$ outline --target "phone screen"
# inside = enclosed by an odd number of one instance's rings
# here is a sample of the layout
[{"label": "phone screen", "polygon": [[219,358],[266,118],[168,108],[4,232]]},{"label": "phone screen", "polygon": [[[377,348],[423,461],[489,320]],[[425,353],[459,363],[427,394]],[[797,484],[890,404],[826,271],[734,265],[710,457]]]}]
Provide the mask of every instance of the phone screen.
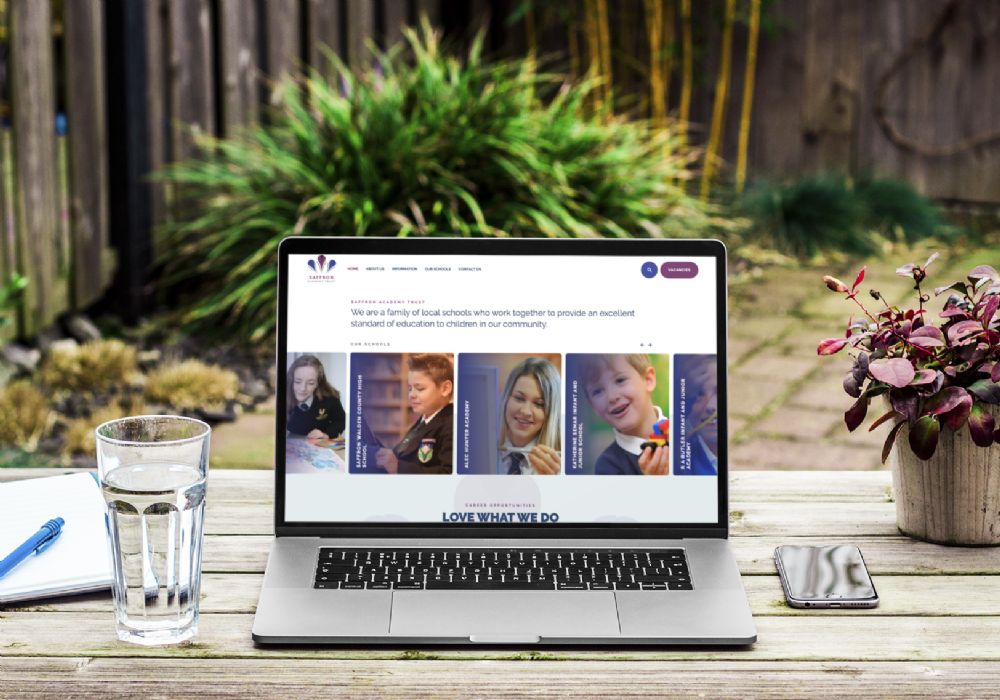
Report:
[{"label": "phone screen", "polygon": [[877,594],[858,548],[852,544],[831,546],[780,546],[777,551],[789,595],[793,598],[802,600],[855,599],[866,599],[875,598]]}]

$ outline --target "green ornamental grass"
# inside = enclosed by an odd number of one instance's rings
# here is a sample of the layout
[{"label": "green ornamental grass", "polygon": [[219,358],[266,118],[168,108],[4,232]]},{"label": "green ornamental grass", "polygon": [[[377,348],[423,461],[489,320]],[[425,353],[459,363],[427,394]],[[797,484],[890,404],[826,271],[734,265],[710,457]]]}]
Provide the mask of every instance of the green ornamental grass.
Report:
[{"label": "green ornamental grass", "polygon": [[837,174],[811,175],[787,184],[762,182],[750,189],[736,204],[736,209],[752,221],[749,238],[773,247],[780,251],[806,259],[822,252],[834,251],[859,256],[871,256],[878,252],[881,240],[903,240],[910,244],[929,237],[949,238],[953,233],[935,204],[907,183],[890,179],[864,178],[856,182]]},{"label": "green ornamental grass", "polygon": [[162,176],[175,185],[190,208],[163,230],[161,295],[182,301],[171,321],[190,331],[264,342],[272,338],[275,307],[276,250],[280,239],[292,235],[393,236],[691,237],[711,235],[722,222],[683,190],[695,153],[679,145],[672,133],[589,109],[588,95],[596,83],[568,84],[559,76],[538,72],[530,60],[487,62],[483,57],[481,36],[462,59],[444,52],[429,25],[408,33],[405,45],[374,56],[373,67],[357,75],[338,62],[331,81],[316,74],[282,85],[282,99],[267,124],[226,139],[199,138],[204,157],[172,166]]}]

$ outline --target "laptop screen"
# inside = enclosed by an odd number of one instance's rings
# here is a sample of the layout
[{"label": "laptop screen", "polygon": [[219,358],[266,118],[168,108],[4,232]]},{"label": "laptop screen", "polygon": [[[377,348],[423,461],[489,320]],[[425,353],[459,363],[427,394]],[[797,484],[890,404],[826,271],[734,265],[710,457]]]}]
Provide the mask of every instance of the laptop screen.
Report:
[{"label": "laptop screen", "polygon": [[719,339],[717,259],[712,256],[590,255],[437,255],[343,254],[334,245],[325,253],[287,254],[281,361],[285,375],[279,385],[279,455],[284,454],[284,520],[289,523],[388,523],[546,526],[568,524],[714,524],[719,522]]}]

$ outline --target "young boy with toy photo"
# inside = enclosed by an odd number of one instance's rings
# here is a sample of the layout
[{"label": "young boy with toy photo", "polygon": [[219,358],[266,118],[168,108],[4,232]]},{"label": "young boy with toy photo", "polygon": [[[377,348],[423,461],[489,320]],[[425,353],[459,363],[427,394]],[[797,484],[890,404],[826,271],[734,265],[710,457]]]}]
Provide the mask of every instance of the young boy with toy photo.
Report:
[{"label": "young boy with toy photo", "polygon": [[[661,476],[670,474],[670,436],[669,421],[661,408],[654,399],[655,392],[663,406],[668,406],[666,381],[658,391],[658,364],[663,378],[669,377],[667,355],[652,357],[647,354],[588,354],[567,356],[567,374],[570,390],[567,400],[573,428],[569,440],[575,433],[583,436],[579,449],[575,450],[568,473],[607,475],[634,475]],[[612,440],[595,459],[595,436],[605,435],[607,426],[611,428]],[[588,408],[596,417],[596,421],[583,418]],[[586,406],[580,406],[580,398],[586,402]]]}]

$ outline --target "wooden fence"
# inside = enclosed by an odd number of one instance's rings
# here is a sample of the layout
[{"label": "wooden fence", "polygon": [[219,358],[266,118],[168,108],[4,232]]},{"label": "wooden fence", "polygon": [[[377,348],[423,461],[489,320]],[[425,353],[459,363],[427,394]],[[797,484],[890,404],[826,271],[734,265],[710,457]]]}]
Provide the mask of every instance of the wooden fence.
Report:
[{"label": "wooden fence", "polygon": [[[0,243],[0,277],[20,269],[30,280],[17,331],[30,337],[67,309],[84,309],[103,297],[129,319],[146,309],[155,244],[151,231],[171,215],[171,192],[148,176],[167,163],[194,154],[190,129],[221,135],[265,118],[275,79],[308,66],[326,70],[325,46],[354,66],[365,60],[367,42],[390,46],[423,14],[454,38],[468,37],[479,27],[488,27],[487,47],[492,54],[522,55],[536,45],[542,54],[562,57],[564,67],[579,63],[588,39],[579,21],[585,7],[599,6],[607,21],[616,95],[632,95],[649,113],[647,14],[655,4],[665,13],[663,32],[674,58],[662,92],[664,108],[676,114],[680,92],[680,0],[534,0],[529,13],[508,21],[524,4],[514,0],[6,0],[6,91],[10,112],[9,146],[0,151],[0,220],[6,223]],[[748,148],[750,177],[786,178],[821,170],[887,175],[907,179],[933,198],[997,204],[1000,198],[1000,8],[998,0],[765,0]],[[696,65],[690,115],[694,124],[708,125],[713,112],[724,0],[694,0]],[[724,161],[735,162],[748,31],[741,20],[733,33],[732,62],[720,148]],[[53,127],[55,114],[65,110],[67,137],[58,137]],[[546,12],[557,20],[547,25],[540,20]]]},{"label": "wooden fence", "polygon": [[[107,238],[107,164],[103,90],[102,23],[98,3],[65,3],[67,31],[64,36],[66,55],[74,57],[64,67],[54,65],[50,3],[30,0],[8,0],[8,52],[7,75],[9,83],[11,136],[0,153],[0,219],[3,223],[0,251],[0,277],[5,283],[17,269],[30,277],[20,317],[20,332],[30,335],[51,322],[59,312],[72,307],[85,307],[100,297],[109,283],[115,262]],[[75,137],[65,142],[56,137],[55,122],[57,113],[55,76],[57,68],[65,68],[66,127]],[[16,328],[11,323],[4,332],[11,334]]]},{"label": "wooden fence", "polygon": [[[15,322],[0,330],[0,341],[15,335],[33,336],[67,310],[84,309],[104,297],[111,307],[133,321],[144,309],[151,290],[150,268],[155,252],[154,227],[170,217],[170,190],[148,178],[166,163],[194,155],[191,129],[221,135],[260,119],[275,80],[308,66],[325,67],[325,45],[353,65],[365,55],[367,42],[389,45],[402,37],[402,28],[425,14],[432,22],[457,26],[488,15],[487,3],[475,0],[442,17],[442,0],[68,0],[6,0],[3,19],[6,30],[6,94],[11,120],[0,150],[0,281],[6,282],[16,270],[30,278]],[[57,113],[66,116],[65,138],[53,129]]]}]

